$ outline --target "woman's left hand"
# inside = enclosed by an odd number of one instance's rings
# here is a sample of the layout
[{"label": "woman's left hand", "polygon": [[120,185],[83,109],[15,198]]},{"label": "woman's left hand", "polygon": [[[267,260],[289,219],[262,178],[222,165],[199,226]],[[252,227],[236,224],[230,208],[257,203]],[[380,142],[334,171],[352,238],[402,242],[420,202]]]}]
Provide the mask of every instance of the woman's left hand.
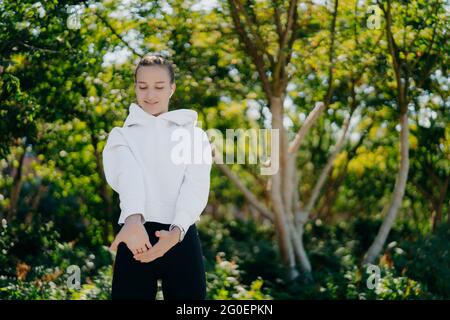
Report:
[{"label": "woman's left hand", "polygon": [[176,227],[172,231],[160,230],[155,232],[155,235],[159,238],[158,242],[154,245],[148,251],[134,255],[135,259],[141,262],[146,263],[150,262],[162,256],[174,246],[178,243],[180,237],[180,233],[181,233],[180,229]]}]

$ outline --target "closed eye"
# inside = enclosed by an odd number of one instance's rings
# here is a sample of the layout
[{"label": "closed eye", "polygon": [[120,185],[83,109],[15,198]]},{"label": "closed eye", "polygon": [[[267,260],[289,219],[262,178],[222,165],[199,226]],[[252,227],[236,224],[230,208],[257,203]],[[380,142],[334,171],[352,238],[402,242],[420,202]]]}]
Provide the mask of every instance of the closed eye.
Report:
[{"label": "closed eye", "polygon": [[[139,89],[143,90],[147,89],[147,87],[139,87]],[[164,89],[164,87],[157,87],[155,88],[159,90]]]}]

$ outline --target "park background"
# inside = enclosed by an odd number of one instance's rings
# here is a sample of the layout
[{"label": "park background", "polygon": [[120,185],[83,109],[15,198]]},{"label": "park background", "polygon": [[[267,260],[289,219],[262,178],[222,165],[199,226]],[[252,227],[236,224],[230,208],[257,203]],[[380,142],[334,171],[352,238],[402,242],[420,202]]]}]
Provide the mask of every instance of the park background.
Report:
[{"label": "park background", "polygon": [[[145,53],[160,53],[176,63],[176,91],[171,100],[170,109],[189,108],[197,111],[203,129],[216,128],[225,134],[226,129],[280,128],[280,171],[274,175],[260,175],[260,164],[213,164],[209,202],[198,223],[207,269],[208,299],[450,299],[450,192],[450,113],[448,57],[449,6],[447,1],[264,0],[170,1],[119,0],[97,1],[26,1],[0,0],[0,299],[109,299],[113,257],[107,249],[118,229],[119,199],[107,184],[103,172],[101,157],[108,133],[114,126],[121,126],[134,99],[133,76],[135,63]],[[68,287],[71,265],[81,268],[81,288]]]}]

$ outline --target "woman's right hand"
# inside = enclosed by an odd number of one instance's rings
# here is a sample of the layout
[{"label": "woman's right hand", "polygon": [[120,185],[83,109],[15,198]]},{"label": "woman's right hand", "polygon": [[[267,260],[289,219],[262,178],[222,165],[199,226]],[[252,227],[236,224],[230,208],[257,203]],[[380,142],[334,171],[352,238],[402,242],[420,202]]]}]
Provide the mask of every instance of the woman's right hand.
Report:
[{"label": "woman's right hand", "polygon": [[113,242],[110,247],[110,251],[116,252],[118,246],[120,242],[124,242],[133,254],[137,254],[145,252],[151,248],[152,246],[149,240],[149,237],[144,226],[141,221],[142,215],[140,214],[135,214],[126,218],[124,225],[116,236]]}]

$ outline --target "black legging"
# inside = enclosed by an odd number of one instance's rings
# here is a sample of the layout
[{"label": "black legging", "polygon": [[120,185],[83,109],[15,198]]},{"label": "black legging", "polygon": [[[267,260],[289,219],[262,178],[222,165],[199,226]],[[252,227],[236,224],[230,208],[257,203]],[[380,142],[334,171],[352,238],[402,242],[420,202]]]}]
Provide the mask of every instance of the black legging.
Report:
[{"label": "black legging", "polygon": [[[165,300],[204,300],[206,296],[206,282],[203,255],[196,225],[192,224],[187,231],[185,236],[182,242],[175,245],[161,257],[154,260],[148,263],[143,263],[134,259],[133,254],[123,241],[119,244],[113,270],[112,291],[112,299],[147,299],[154,300],[157,292],[157,280],[161,278],[163,295]],[[153,246],[158,240],[154,231],[161,230],[169,230],[170,224],[165,224],[154,222],[146,222],[144,225],[149,236],[150,242]]]}]

